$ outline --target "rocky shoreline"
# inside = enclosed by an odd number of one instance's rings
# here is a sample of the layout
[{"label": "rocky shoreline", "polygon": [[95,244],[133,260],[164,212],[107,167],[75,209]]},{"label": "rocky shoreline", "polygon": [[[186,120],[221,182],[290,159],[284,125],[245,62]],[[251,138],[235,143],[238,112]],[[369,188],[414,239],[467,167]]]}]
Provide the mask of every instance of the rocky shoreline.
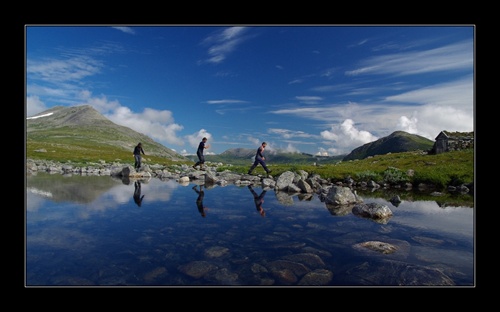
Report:
[{"label": "rocky shoreline", "polygon": [[[184,184],[196,180],[198,184],[203,183],[207,186],[216,185],[226,185],[232,183],[240,185],[262,184],[262,187],[285,191],[295,192],[312,193],[323,186],[332,186],[331,182],[325,179],[321,179],[318,175],[310,176],[304,171],[300,172],[295,180],[295,187],[291,185],[284,186],[283,183],[276,184],[280,180],[271,176],[241,174],[229,171],[217,172],[217,168],[224,164],[205,163],[206,170],[197,170],[186,164],[174,165],[168,168],[161,165],[144,164],[139,170],[135,170],[130,164],[112,163],[97,163],[88,165],[83,167],[43,160],[34,160],[28,159],[26,163],[26,168],[27,174],[35,174],[38,172],[47,172],[53,174],[61,174],[66,175],[70,174],[89,175],[110,176],[123,179],[141,179],[158,178],[164,180],[175,180],[180,183]],[[309,183],[299,183],[299,181],[304,181],[309,178]],[[285,176],[295,177],[294,173],[289,173]],[[298,187],[302,184],[302,188]]]},{"label": "rocky shoreline", "polygon": [[[295,173],[288,171],[277,177],[261,175],[254,175],[234,173],[228,170],[217,172],[217,168],[224,165],[220,163],[206,163],[206,171],[197,170],[186,164],[173,165],[169,168],[158,164],[144,164],[139,170],[135,170],[130,164],[99,162],[101,163],[92,163],[86,166],[78,166],[67,163],[60,163],[52,161],[26,159],[26,174],[36,174],[36,172],[47,172],[53,174],[70,174],[110,176],[125,179],[141,179],[156,178],[167,180],[173,179],[180,183],[188,183],[192,181],[197,181],[208,185],[226,185],[230,183],[241,185],[260,184],[264,188],[269,188],[290,193],[303,193],[307,194],[316,193],[320,194],[327,192],[332,185],[347,187],[351,189],[360,188],[376,189],[381,188],[393,188],[407,190],[417,189],[421,191],[433,191],[433,185],[420,184],[415,186],[408,182],[402,185],[379,184],[373,181],[367,182],[356,182],[351,177],[338,182],[322,178],[317,174],[310,174],[303,170],[299,170]],[[447,191],[451,193],[473,194],[473,183],[459,186],[448,186]]]}]

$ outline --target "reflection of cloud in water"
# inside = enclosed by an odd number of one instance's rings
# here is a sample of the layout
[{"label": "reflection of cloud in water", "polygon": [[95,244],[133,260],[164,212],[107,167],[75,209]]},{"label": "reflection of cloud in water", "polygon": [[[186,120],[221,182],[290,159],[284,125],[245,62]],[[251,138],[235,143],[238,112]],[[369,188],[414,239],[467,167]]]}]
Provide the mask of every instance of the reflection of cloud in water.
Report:
[{"label": "reflection of cloud in water", "polygon": [[[32,177],[29,182],[44,187],[45,189],[31,186],[26,189],[26,211],[36,211],[42,207],[45,201],[62,202],[66,202],[68,208],[50,215],[54,219],[63,219],[69,214],[77,214],[80,219],[87,219],[90,215],[112,209],[116,209],[126,203],[132,202],[135,189],[134,184],[135,180],[128,184],[124,184],[110,179],[109,180],[102,177],[97,177],[96,183],[90,179],[85,180],[92,187],[100,189],[100,192],[88,192],[89,187],[76,187],[79,196],[71,196],[72,193],[68,191],[68,187],[75,189],[74,184],[71,179],[68,183],[61,177],[49,177],[52,179],[59,178],[49,182],[45,176],[41,175],[39,177]],[[174,180],[163,181],[159,179],[152,179],[148,180],[139,180],[141,183],[141,193],[145,196],[144,200],[154,202],[167,202],[171,200],[172,195],[176,188],[181,187],[179,183]],[[63,189],[67,195],[64,198],[51,196],[56,192],[60,194]],[[82,195],[90,194],[94,196],[85,196],[85,200],[82,200]],[[37,182],[36,178],[40,178],[41,182]]]},{"label": "reflection of cloud in water", "polygon": [[134,190],[134,186],[133,183],[129,185],[119,185],[114,187],[107,192],[102,197],[97,200],[100,200],[106,202],[111,202],[114,204],[122,204],[127,202],[130,201],[132,195]]},{"label": "reflection of cloud in water", "polygon": [[109,178],[105,178],[98,176],[63,176],[56,174],[48,174],[46,173],[27,176],[26,182],[30,189],[35,189],[43,194],[51,194],[50,199],[55,202],[72,202],[86,204],[94,201],[112,187],[122,184],[120,180]]},{"label": "reflection of cloud in water", "polygon": [[40,197],[40,195],[36,193],[30,192],[28,191],[26,195],[26,210],[29,211],[37,211],[42,205],[46,198]]},{"label": "reflection of cloud in water", "polygon": [[[474,209],[469,207],[441,207],[434,201],[403,201],[401,205],[397,207],[392,206],[390,202],[380,199],[365,198],[364,203],[374,202],[386,205],[393,211],[394,216],[389,223],[398,223],[402,225],[418,228],[427,228],[431,230],[441,231],[453,233],[462,233],[471,237],[474,231],[474,219],[473,217]],[[443,215],[446,215],[446,219],[451,222],[445,222],[453,226],[446,229],[441,221]],[[404,214],[419,216],[410,218],[397,218],[398,214]]]},{"label": "reflection of cloud in water", "polygon": [[[175,189],[182,187],[179,183],[174,180],[163,181],[159,179],[154,179],[146,184],[142,184],[142,195],[146,195],[145,199],[147,198],[153,201],[167,202],[171,200],[172,195]],[[131,190],[133,191],[133,185]]]},{"label": "reflection of cloud in water", "polygon": [[[159,179],[152,179],[151,181],[145,182],[139,180],[141,183],[141,195],[145,195],[145,200],[147,199],[153,201],[166,202],[171,200],[172,194],[176,188],[181,187],[175,180],[163,181]],[[125,203],[131,200],[133,196],[135,190],[134,183],[136,181],[132,181],[129,185],[121,185],[118,187],[116,187],[107,192],[105,200],[108,201],[113,201],[116,203]]]},{"label": "reflection of cloud in water", "polygon": [[33,193],[37,194],[41,196],[50,198],[53,197],[52,193],[37,189],[38,188],[27,188],[27,191]]},{"label": "reflection of cloud in water", "polygon": [[[109,209],[113,209],[126,203],[133,200],[134,190],[135,192],[134,181],[128,185],[117,185],[95,200],[99,201],[99,205],[93,205],[92,203],[85,205],[86,209],[82,212],[81,217],[84,217],[84,214],[93,211],[104,211]],[[145,202],[149,201],[154,202],[166,202],[170,201],[174,190],[180,186],[176,181],[172,180],[166,181],[162,181],[159,179],[153,179],[147,182],[141,181],[141,195],[145,195],[144,200]]]}]

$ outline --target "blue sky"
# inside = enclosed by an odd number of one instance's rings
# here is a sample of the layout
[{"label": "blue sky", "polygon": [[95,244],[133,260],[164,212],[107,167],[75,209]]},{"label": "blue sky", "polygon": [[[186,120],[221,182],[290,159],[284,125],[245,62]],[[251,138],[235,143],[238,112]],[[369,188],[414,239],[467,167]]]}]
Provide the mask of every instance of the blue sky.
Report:
[{"label": "blue sky", "polygon": [[26,61],[26,117],[32,117],[54,106],[90,105],[115,123],[129,127],[182,154],[194,154],[202,137],[207,137],[210,147],[204,154],[218,154],[232,148],[257,148],[263,140],[268,143],[267,152],[281,150],[333,156],[351,153],[353,149],[400,130],[433,139],[442,131],[473,131],[475,127],[474,25],[375,25],[282,25],[93,25],[29,25],[25,27]]}]

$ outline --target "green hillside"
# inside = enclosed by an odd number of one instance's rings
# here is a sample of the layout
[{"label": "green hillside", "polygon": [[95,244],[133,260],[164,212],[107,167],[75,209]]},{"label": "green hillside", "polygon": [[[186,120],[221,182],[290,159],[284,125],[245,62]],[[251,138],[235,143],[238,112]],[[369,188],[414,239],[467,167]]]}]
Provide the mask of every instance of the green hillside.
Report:
[{"label": "green hillside", "polygon": [[180,161],[189,162],[187,158],[160,144],[148,137],[129,128],[118,125],[110,121],[88,105],[72,107],[55,107],[42,113],[38,114],[39,118],[27,119],[26,124],[26,157],[33,159],[48,159],[58,161],[65,161],[69,159],[80,162],[102,160],[109,162],[117,161],[122,162],[133,161],[132,154],[133,148],[138,142],[142,143],[147,157],[154,161],[167,163]]},{"label": "green hillside", "polygon": [[363,159],[370,156],[381,155],[389,153],[396,153],[421,150],[423,151],[427,151],[431,150],[435,142],[419,135],[412,134],[402,131],[394,131],[391,135],[363,145],[355,149],[343,159],[345,161],[359,159]]}]

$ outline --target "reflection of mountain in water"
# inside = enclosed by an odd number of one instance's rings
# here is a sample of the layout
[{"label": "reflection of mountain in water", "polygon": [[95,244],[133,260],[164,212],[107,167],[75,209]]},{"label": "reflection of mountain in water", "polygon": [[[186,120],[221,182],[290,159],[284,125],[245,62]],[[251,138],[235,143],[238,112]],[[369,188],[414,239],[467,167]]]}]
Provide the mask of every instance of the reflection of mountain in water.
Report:
[{"label": "reflection of mountain in water", "polygon": [[95,200],[110,189],[118,184],[122,184],[122,181],[118,179],[104,179],[100,176],[71,176],[66,179],[58,174],[54,175],[43,173],[38,173],[35,175],[28,175],[26,181],[30,188],[35,190],[40,193],[51,194],[51,201],[60,202],[69,201],[79,203],[89,203]]}]

